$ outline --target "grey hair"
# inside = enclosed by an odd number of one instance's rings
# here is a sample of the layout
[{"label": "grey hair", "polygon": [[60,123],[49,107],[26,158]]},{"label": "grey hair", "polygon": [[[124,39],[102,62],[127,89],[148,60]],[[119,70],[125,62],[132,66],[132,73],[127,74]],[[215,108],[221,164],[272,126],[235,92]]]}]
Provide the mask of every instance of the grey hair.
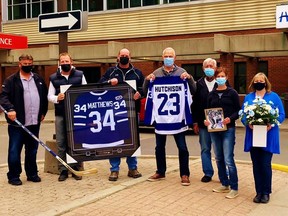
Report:
[{"label": "grey hair", "polygon": [[217,61],[215,59],[211,58],[206,58],[203,62],[203,67],[205,67],[205,65],[206,65],[211,62],[212,62],[213,66],[216,67],[217,67]]},{"label": "grey hair", "polygon": [[176,54],[175,50],[171,47],[168,47],[164,49],[162,53],[162,57],[167,50],[172,50],[174,54],[175,57],[176,55]]}]

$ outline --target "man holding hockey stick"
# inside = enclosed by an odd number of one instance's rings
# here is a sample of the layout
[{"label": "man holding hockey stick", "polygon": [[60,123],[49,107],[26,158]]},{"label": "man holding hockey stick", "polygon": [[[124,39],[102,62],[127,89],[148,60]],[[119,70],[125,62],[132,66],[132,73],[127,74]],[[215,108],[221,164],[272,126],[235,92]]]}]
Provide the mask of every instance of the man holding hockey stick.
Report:
[{"label": "man holding hockey stick", "polygon": [[18,185],[22,185],[22,181],[20,179],[20,175],[22,171],[21,162],[21,153],[24,143],[25,145],[25,159],[24,166],[27,178],[27,181],[38,182],[42,181],[38,174],[38,170],[36,161],[38,146],[38,142],[26,133],[15,121],[17,118],[37,137],[39,136],[40,124],[47,112],[48,108],[47,91],[47,87],[43,79],[36,73],[32,73],[33,65],[33,56],[26,54],[22,54],[19,58],[19,62],[18,64],[19,70],[4,80],[2,87],[2,91],[0,95],[0,100],[1,108],[6,110],[6,116],[5,116],[8,123],[9,144],[8,155],[8,166],[9,170],[7,174],[9,184],[17,186]]}]

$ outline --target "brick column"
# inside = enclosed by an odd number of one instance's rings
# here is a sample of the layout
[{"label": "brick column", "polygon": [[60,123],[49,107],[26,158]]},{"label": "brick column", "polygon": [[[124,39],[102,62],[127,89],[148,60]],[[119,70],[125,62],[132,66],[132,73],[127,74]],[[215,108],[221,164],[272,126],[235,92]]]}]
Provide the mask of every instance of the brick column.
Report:
[{"label": "brick column", "polygon": [[2,92],[2,85],[4,81],[5,75],[5,67],[0,67],[0,84],[1,82],[0,92]]},{"label": "brick column", "polygon": [[112,64],[108,63],[102,63],[101,66],[101,70],[100,68],[101,74],[100,78],[101,77],[102,77],[105,73],[108,68],[112,66]]},{"label": "brick column", "polygon": [[248,88],[251,81],[255,74],[258,73],[258,59],[256,58],[248,58],[247,61],[247,65],[246,82],[246,92],[248,92]]},{"label": "brick column", "polygon": [[231,86],[234,87],[234,54],[232,53],[221,53],[220,56],[220,65],[221,67],[225,67],[227,69],[228,73],[228,79]]}]

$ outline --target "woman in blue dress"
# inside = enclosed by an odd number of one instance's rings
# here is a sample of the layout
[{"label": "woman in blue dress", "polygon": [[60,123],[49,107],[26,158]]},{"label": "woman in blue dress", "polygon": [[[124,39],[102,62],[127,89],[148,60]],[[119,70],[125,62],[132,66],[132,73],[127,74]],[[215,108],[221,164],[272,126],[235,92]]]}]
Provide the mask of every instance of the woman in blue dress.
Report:
[{"label": "woman in blue dress", "polygon": [[[246,131],[244,145],[244,152],[250,152],[251,159],[253,164],[253,172],[255,184],[256,195],[252,202],[259,203],[268,203],[270,198],[272,179],[272,169],[271,164],[273,153],[280,154],[279,128],[277,124],[273,125],[267,123],[267,136],[266,147],[252,147],[253,131],[253,125],[246,125]],[[281,123],[285,120],[285,114],[282,102],[279,96],[275,92],[271,91],[271,84],[267,77],[264,73],[257,73],[253,78],[249,86],[253,91],[245,97],[243,105],[243,109],[246,102],[249,105],[253,104],[256,97],[263,99],[268,103],[273,102],[274,106],[278,108],[279,112],[278,122]],[[244,119],[241,120],[245,125]]]}]

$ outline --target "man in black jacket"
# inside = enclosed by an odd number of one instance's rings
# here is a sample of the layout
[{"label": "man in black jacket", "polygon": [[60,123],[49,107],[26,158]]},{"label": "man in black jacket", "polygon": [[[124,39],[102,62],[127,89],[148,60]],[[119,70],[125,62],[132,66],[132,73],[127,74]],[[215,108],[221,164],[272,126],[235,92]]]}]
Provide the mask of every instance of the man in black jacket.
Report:
[{"label": "man in black jacket", "polygon": [[33,63],[33,56],[26,54],[22,54],[19,58],[19,71],[8,77],[4,82],[2,86],[2,91],[0,97],[0,102],[3,107],[8,113],[6,117],[8,124],[9,143],[8,158],[8,166],[9,170],[7,174],[9,184],[14,185],[21,185],[20,175],[22,171],[21,162],[21,153],[24,143],[25,145],[25,161],[24,166],[28,181],[39,182],[42,180],[38,175],[38,170],[36,161],[38,146],[38,142],[14,122],[16,118],[29,130],[37,137],[39,137],[40,123],[44,118],[48,110],[47,87],[43,79],[36,73],[32,73]]},{"label": "man in black jacket", "polygon": [[[136,108],[137,114],[140,110],[140,99],[143,94],[142,89],[142,85],[144,81],[144,77],[141,71],[133,66],[130,62],[131,57],[128,49],[124,48],[119,51],[117,59],[118,64],[114,67],[110,67],[99,81],[101,83],[109,83],[112,85],[116,85],[120,83],[124,82],[128,80],[135,80],[137,89],[134,95],[134,99],[136,104]],[[110,169],[111,173],[109,177],[109,181],[117,181],[119,173],[121,158],[117,157],[109,159],[111,167]],[[128,176],[133,178],[137,178],[142,176],[142,174],[138,172],[137,167],[137,157],[127,157],[126,160],[129,169]]]},{"label": "man in black jacket", "polygon": [[211,182],[214,171],[212,164],[211,157],[211,138],[206,126],[204,124],[205,116],[204,111],[207,107],[207,98],[209,93],[215,86],[215,79],[214,74],[216,70],[217,66],[217,61],[211,58],[206,58],[203,63],[203,70],[205,75],[197,81],[197,90],[193,97],[192,112],[194,125],[193,123],[193,129],[196,134],[199,134],[199,141],[201,148],[201,152],[202,168],[204,175],[201,180],[203,182]]}]

